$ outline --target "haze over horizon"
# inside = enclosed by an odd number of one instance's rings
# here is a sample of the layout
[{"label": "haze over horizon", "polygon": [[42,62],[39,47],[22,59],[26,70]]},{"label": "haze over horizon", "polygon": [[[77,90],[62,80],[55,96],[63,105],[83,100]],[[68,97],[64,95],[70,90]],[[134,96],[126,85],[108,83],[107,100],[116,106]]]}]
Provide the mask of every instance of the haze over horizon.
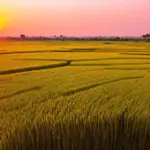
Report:
[{"label": "haze over horizon", "polygon": [[68,36],[140,36],[150,32],[150,0],[107,0],[103,1],[89,0],[43,0],[21,0],[14,0],[10,2],[10,0],[0,0],[0,36],[17,36],[22,33],[29,36],[47,36],[60,35],[60,34]]}]

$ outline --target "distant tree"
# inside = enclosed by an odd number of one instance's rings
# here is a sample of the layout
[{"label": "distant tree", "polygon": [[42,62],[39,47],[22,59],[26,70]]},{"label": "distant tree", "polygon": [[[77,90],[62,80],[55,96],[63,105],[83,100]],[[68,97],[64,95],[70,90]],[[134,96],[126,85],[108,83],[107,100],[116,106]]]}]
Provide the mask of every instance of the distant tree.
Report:
[{"label": "distant tree", "polygon": [[145,38],[150,38],[150,34],[146,34],[142,36]]},{"label": "distant tree", "polygon": [[116,40],[119,41],[120,39],[119,35],[117,38],[116,36]]},{"label": "distant tree", "polygon": [[142,38],[144,38],[146,42],[150,42],[150,34],[146,34],[142,36],[144,37]]},{"label": "distant tree", "polygon": [[63,35],[60,35],[60,38],[63,42],[65,38]]},{"label": "distant tree", "polygon": [[24,34],[21,34],[20,37],[21,39],[25,39],[26,38]]},{"label": "distant tree", "polygon": [[63,35],[60,35],[60,38],[63,38]]}]

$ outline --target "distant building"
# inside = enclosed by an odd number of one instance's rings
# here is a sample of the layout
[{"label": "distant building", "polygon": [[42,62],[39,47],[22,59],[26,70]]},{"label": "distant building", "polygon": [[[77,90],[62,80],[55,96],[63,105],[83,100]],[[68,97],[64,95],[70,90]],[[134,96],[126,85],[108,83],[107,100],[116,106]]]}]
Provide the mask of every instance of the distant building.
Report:
[{"label": "distant building", "polygon": [[147,35],[143,35],[143,38],[146,40],[144,41],[150,42],[150,34],[145,34]]},{"label": "distant building", "polygon": [[143,38],[147,38],[150,39],[150,34],[145,34],[147,35],[143,35]]}]

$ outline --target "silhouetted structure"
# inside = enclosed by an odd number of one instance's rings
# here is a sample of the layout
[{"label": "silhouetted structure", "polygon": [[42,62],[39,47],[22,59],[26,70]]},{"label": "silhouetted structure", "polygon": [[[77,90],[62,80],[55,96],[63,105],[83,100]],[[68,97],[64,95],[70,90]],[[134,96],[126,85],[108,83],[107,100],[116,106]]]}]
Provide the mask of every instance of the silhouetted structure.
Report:
[{"label": "silhouetted structure", "polygon": [[129,36],[131,37],[125,36],[126,37],[112,36],[107,37],[103,36],[82,36],[78,37],[72,36],[63,36],[65,35],[56,36],[56,35],[47,37],[45,36],[26,36],[23,34],[21,34],[20,37],[12,37],[8,36],[4,39],[13,40],[23,40],[38,41],[36,40],[40,41],[53,40],[68,41],[137,41],[135,42],[142,41],[150,41],[150,34],[143,35],[140,37],[133,37]]},{"label": "silhouetted structure", "polygon": [[150,34],[146,34],[142,36],[145,38],[150,38]]},{"label": "silhouetted structure", "polygon": [[24,34],[21,34],[20,37],[21,39],[25,39],[26,38]]},{"label": "silhouetted structure", "polygon": [[142,36],[144,37],[142,38],[144,38],[146,42],[150,42],[150,34],[146,34]]}]

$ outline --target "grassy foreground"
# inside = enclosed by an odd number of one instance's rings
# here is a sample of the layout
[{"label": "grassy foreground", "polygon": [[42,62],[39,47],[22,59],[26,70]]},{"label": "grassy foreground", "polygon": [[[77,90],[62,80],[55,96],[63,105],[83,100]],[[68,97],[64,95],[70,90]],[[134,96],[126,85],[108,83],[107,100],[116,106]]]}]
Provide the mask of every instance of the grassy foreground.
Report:
[{"label": "grassy foreground", "polygon": [[9,42],[1,43],[0,50],[0,131],[0,150],[149,150],[150,144],[150,66],[150,44],[142,42],[114,42],[107,44],[109,42],[87,42],[51,41],[49,42]]}]

